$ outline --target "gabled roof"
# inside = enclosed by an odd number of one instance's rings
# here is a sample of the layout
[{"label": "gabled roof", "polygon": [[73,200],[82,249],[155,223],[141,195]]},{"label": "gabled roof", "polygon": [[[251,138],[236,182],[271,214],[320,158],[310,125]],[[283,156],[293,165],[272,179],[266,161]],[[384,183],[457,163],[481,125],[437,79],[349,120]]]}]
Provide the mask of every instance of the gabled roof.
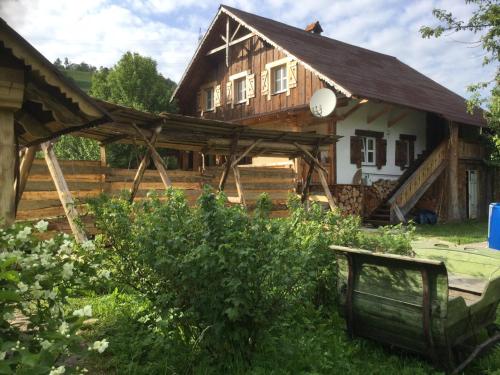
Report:
[{"label": "gabled roof", "polygon": [[[467,112],[465,99],[393,57],[316,34],[276,21],[230,7],[222,4],[211,26],[212,27],[221,14],[226,14],[242,24],[250,30],[287,55],[295,58],[329,84],[346,95],[378,100],[438,114],[449,120],[461,123],[482,126],[487,125],[482,115],[482,111],[478,110],[472,115]],[[194,66],[207,35],[206,34],[179,84],[178,89],[183,85],[184,78]]]}]

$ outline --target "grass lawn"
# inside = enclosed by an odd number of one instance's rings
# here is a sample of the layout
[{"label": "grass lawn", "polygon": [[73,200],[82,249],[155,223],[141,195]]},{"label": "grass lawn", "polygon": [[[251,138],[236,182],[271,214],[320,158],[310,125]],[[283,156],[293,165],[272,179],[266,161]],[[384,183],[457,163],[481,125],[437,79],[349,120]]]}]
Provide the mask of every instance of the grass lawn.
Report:
[{"label": "grass lawn", "polygon": [[433,239],[437,239],[450,242],[455,244],[460,245],[478,242],[482,242],[487,240],[487,235],[488,225],[487,221],[467,221],[460,223],[451,223],[431,225],[417,225],[416,233],[418,237]]}]

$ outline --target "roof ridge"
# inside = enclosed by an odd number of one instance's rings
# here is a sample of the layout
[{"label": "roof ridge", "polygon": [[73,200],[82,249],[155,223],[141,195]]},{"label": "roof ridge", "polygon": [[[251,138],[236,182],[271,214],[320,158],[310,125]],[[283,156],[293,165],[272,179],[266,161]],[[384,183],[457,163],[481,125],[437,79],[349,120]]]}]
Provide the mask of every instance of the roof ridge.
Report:
[{"label": "roof ridge", "polygon": [[397,59],[395,56],[377,51],[364,47],[349,43],[333,38],[324,35],[314,34],[306,31],[296,26],[291,25],[277,20],[265,17],[258,14],[252,13],[235,8],[227,5],[221,4],[219,8],[223,8],[229,11],[229,12],[234,11],[244,13],[251,16],[260,18],[264,20],[273,22],[284,26],[290,28],[294,29],[312,37],[317,38],[324,39],[329,41],[333,41],[337,43],[340,43],[346,46],[352,47],[357,49],[361,49],[369,52]]}]

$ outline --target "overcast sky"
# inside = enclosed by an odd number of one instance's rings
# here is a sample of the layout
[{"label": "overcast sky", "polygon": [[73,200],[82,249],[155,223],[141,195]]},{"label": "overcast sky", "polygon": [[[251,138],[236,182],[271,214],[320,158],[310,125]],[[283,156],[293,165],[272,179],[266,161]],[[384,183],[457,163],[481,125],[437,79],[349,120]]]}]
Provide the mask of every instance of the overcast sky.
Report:
[{"label": "overcast sky", "polygon": [[[178,81],[196,48],[200,32],[204,33],[218,9],[219,3],[199,0],[0,0],[0,16],[50,60],[67,57],[73,62],[84,61],[95,66],[112,66],[125,51],[132,51],[153,57],[158,63],[159,69],[165,76]],[[454,12],[457,16],[467,18],[473,9],[462,0],[315,0],[303,1],[277,0],[255,1],[227,0],[225,4],[302,28],[311,21],[320,20],[325,35],[349,43],[392,55],[459,94],[467,96],[465,89],[468,84],[492,78],[492,70],[482,67],[483,51],[479,48],[473,48],[469,42],[477,40],[477,36],[461,34],[450,35],[442,39],[421,39],[419,32],[420,26],[436,24],[432,14],[432,8],[443,8]]]}]

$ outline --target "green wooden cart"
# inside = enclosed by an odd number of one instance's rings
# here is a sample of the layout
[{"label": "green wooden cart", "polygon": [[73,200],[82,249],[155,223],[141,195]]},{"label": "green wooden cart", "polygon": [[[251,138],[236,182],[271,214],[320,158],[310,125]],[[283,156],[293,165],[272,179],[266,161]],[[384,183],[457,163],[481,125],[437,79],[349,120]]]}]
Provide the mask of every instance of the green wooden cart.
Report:
[{"label": "green wooden cart", "polygon": [[360,336],[370,338],[394,346],[425,355],[437,366],[451,373],[457,373],[467,366],[475,357],[488,348],[500,342],[500,331],[495,323],[497,310],[500,300],[500,276],[495,276],[495,269],[500,270],[495,258],[478,260],[484,262],[490,272],[490,279],[469,276],[464,274],[449,274],[444,261],[433,259],[421,259],[336,246],[330,246],[336,253],[338,262],[340,303],[345,313],[348,333],[352,336]]}]

